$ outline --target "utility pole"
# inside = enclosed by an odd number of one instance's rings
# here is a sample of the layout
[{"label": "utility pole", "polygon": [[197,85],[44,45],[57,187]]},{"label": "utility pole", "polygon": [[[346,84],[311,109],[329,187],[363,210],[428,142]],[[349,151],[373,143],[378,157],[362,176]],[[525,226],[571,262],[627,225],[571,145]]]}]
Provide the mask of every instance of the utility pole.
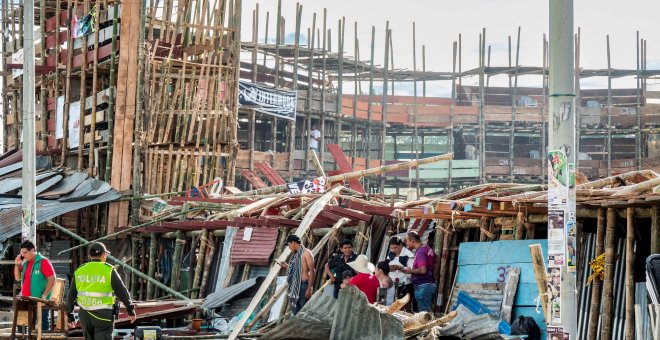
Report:
[{"label": "utility pole", "polygon": [[22,135],[23,143],[22,154],[23,158],[22,181],[22,239],[36,242],[36,226],[35,222],[36,210],[36,206],[35,189],[36,185],[35,168],[35,78],[34,23],[34,0],[28,0],[24,2],[24,36],[23,47],[24,51],[23,66],[23,97]]},{"label": "utility pole", "polygon": [[548,334],[552,329],[558,332],[567,333],[572,340],[577,338],[576,255],[576,236],[574,175],[577,153],[575,136],[576,116],[575,87],[573,0],[549,0],[549,114],[549,118],[548,181],[549,188],[548,203],[548,279],[551,285],[549,307]]}]

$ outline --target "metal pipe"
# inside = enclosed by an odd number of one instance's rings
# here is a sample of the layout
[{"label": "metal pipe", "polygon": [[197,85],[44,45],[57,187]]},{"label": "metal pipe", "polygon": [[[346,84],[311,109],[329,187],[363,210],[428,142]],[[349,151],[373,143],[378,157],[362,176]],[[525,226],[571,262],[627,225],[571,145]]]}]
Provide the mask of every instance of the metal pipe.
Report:
[{"label": "metal pipe", "polygon": [[[109,254],[107,256],[109,260],[119,265],[124,269],[129,271],[139,277],[143,279],[179,299],[192,303],[192,301],[180,293],[171,289],[171,288],[134,268],[122,261]],[[84,245],[91,243],[85,239],[63,227],[51,221],[45,222],[54,227],[62,232],[67,235],[78,241]]]}]

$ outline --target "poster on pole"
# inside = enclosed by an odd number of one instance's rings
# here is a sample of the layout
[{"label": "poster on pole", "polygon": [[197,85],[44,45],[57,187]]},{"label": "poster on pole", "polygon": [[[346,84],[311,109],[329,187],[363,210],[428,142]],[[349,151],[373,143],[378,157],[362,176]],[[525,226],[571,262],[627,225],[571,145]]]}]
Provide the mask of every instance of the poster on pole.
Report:
[{"label": "poster on pole", "polygon": [[548,267],[547,276],[548,307],[550,310],[549,314],[551,319],[549,323],[554,325],[561,323],[561,268],[557,267]]},{"label": "poster on pole", "polygon": [[577,263],[576,256],[576,220],[567,221],[566,226],[566,252],[568,271],[575,274],[576,272],[576,267]]},{"label": "poster on pole", "polygon": [[563,327],[559,326],[548,326],[547,329],[548,340],[569,340],[569,334],[565,332]]},{"label": "poster on pole", "polygon": [[565,264],[565,211],[560,209],[548,210],[548,264],[550,267],[566,265]]},{"label": "poster on pole", "polygon": [[262,113],[285,119],[296,120],[297,91],[293,91],[283,90],[275,88],[257,85],[244,81],[239,81],[239,106],[245,106]]},{"label": "poster on pole", "polygon": [[550,150],[547,155],[548,161],[548,173],[549,177],[548,182],[548,202],[550,207],[557,207],[561,206],[565,207],[568,205],[569,191],[569,187],[568,166],[566,154],[560,150]]}]

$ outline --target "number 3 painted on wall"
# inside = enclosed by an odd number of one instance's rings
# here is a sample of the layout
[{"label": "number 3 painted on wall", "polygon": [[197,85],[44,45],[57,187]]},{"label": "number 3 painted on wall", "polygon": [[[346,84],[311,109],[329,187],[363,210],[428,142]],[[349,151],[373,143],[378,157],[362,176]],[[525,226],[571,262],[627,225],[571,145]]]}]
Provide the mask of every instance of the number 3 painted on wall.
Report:
[{"label": "number 3 painted on wall", "polygon": [[502,266],[503,267],[498,267],[497,272],[498,270],[498,275],[497,282],[501,283],[505,282],[506,276],[506,275],[511,267],[509,266],[504,267]]}]

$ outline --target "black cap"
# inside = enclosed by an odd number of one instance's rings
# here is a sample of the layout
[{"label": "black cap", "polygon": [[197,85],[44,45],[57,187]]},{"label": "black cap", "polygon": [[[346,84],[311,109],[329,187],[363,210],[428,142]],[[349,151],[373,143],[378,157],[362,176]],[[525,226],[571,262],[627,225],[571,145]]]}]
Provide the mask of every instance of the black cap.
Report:
[{"label": "black cap", "polygon": [[89,256],[92,257],[96,257],[100,256],[104,253],[110,254],[110,253],[102,242],[93,242],[89,247]]},{"label": "black cap", "polygon": [[301,244],[301,240],[297,235],[293,234],[290,235],[289,234],[286,240],[285,244],[287,244],[291,242],[295,242],[299,244]]}]

